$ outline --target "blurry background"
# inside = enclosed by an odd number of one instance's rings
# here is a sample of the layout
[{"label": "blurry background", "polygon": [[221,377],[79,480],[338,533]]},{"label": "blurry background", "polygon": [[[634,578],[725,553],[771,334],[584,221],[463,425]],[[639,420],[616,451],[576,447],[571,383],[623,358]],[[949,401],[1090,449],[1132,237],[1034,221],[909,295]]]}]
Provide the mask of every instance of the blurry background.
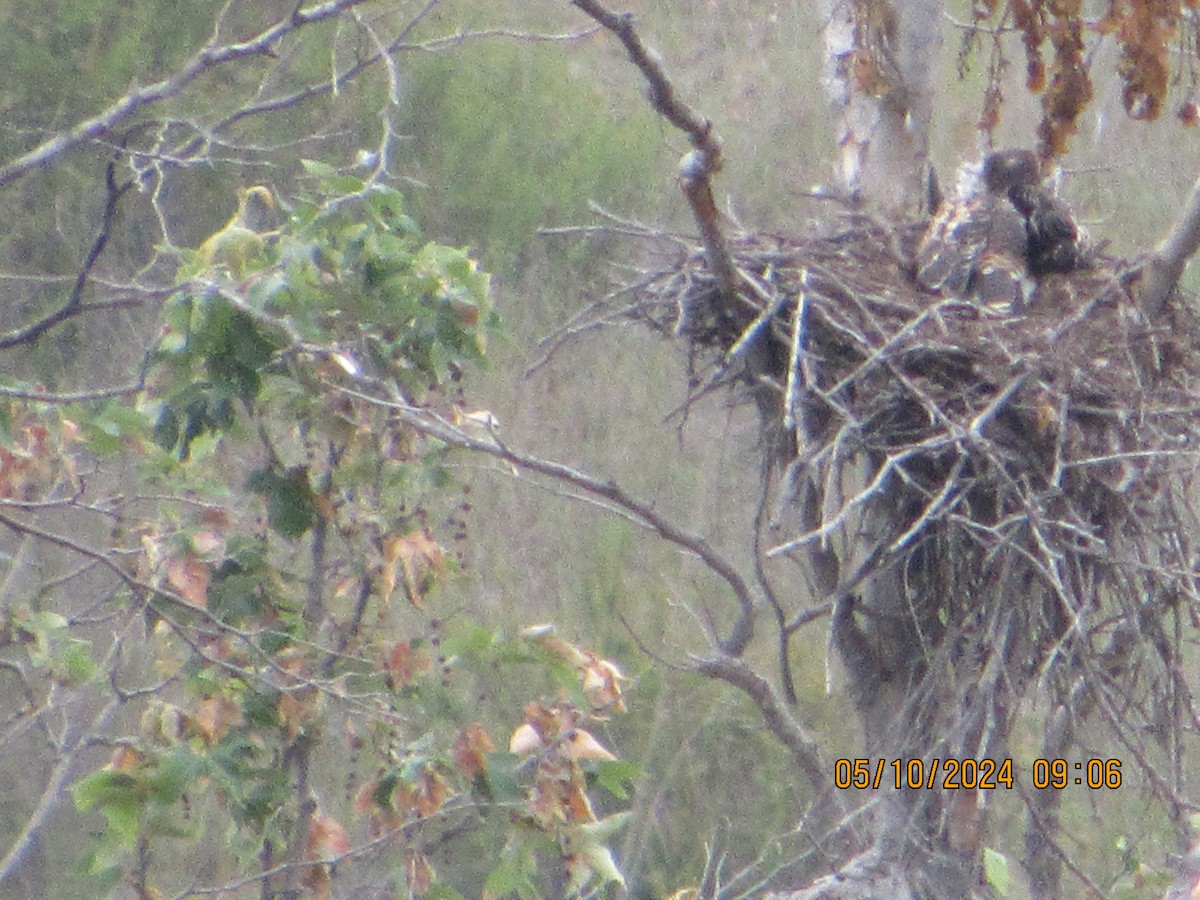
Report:
[{"label": "blurry background", "polygon": [[[506,335],[491,344],[491,368],[469,376],[468,395],[498,416],[507,443],[617,481],[745,565],[757,486],[757,424],[752,411],[712,394],[683,421],[667,417],[685,398],[684,362],[675,348],[631,327],[585,334],[526,375],[547,351],[541,342],[623,274],[622,266],[646,263],[638,245],[577,235],[537,236],[538,228],[597,224],[589,203],[629,218],[690,232],[691,220],[673,179],[685,141],[651,112],[638,74],[608,34],[545,42],[520,36],[584,32],[590,23],[564,0],[445,0],[411,38],[497,30],[494,35],[398,55],[403,80],[397,152],[390,168],[430,237],[471,250],[492,274]],[[634,897],[659,897],[696,880],[706,841],[727,820],[731,866],[745,865],[800,821],[807,790],[751,705],[728,689],[667,666],[703,649],[697,618],[707,606],[725,615],[731,601],[707,571],[616,515],[483,468],[459,473],[472,483],[472,537],[461,602],[477,620],[512,631],[547,620],[626,669],[630,713],[612,722],[609,744],[649,773],[633,801],[636,818],[616,846]],[[717,182],[720,201],[746,229],[796,233],[822,208],[805,193],[832,178],[830,130],[820,81],[820,35],[812,6],[795,0],[623,0],[686,100],[712,120],[725,145],[726,167]],[[0,159],[10,160],[54,129],[75,123],[130,88],[165,76],[208,36],[218,2],[0,0]],[[1094,59],[1098,95],[1065,161],[1064,193],[1096,237],[1121,254],[1144,249],[1167,229],[1200,167],[1196,135],[1168,115],[1153,125],[1127,122],[1103,50]],[[192,248],[231,216],[236,186],[263,182],[287,199],[306,156],[345,166],[376,143],[381,83],[371,78],[299,111],[247,123],[238,138],[257,153],[212,151],[209,163],[176,170],[159,197],[171,243]],[[94,232],[98,156],[86,151],[0,191],[0,271],[44,274],[44,291],[0,278],[0,327],[9,328],[58,295]],[[140,361],[146,335],[157,326],[153,312],[117,309],[103,319],[63,329],[49,342],[0,357],[0,370],[62,389],[117,381]],[[1076,852],[1117,885],[1133,854],[1161,858],[1160,828],[1131,793],[1096,797],[1079,790],[1066,800]],[[974,156],[986,58],[961,59],[963,29],[950,25],[942,60],[945,76],[934,123],[935,160],[945,186],[960,160]],[[830,759],[855,755],[860,739],[826,651],[825,621],[811,624],[794,656],[801,713]],[[35,745],[17,742],[0,757],[0,839],[40,783],[29,775]],[[80,823],[70,808],[40,845],[41,871],[57,897],[79,889],[65,874],[78,856]],[[163,240],[147,197],[125,211],[113,258],[135,271]],[[1024,89],[1015,45],[998,145],[1034,145],[1037,107]],[[202,109],[207,97],[254,89],[256,81],[223,74],[173,102],[178,110]],[[290,1],[233,5],[247,33]],[[1019,858],[1016,829],[989,842]],[[1122,847],[1108,843],[1116,814],[1126,835]],[[313,52],[313,66],[327,64],[328,52]],[[1019,824],[1019,804],[1011,803],[1010,825]],[[325,139],[300,139],[318,127]],[[773,647],[755,650],[769,664]],[[481,705],[507,699],[483,694]],[[952,15],[968,19],[965,2]]]}]

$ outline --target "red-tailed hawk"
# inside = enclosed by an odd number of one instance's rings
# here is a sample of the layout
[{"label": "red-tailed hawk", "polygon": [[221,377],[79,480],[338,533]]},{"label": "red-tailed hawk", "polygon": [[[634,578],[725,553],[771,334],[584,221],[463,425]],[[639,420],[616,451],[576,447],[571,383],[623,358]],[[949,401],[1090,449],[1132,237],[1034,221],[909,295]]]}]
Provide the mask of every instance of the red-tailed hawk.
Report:
[{"label": "red-tailed hawk", "polygon": [[1040,184],[1019,185],[1010,192],[1010,200],[1025,219],[1028,238],[1027,265],[1031,275],[1038,276],[1050,273],[1062,273],[1074,271],[1086,265],[1089,252],[1089,242],[1086,235],[1076,223],[1070,211],[1065,204]]},{"label": "red-tailed hawk", "polygon": [[1043,185],[1037,155],[1027,150],[1007,150],[990,153],[981,164],[963,166],[954,197],[942,205],[922,238],[916,254],[917,280],[927,291],[977,300],[989,306],[1021,311],[1034,285],[1033,279],[1047,273],[1072,271],[1084,264],[1083,236],[1067,208]]}]

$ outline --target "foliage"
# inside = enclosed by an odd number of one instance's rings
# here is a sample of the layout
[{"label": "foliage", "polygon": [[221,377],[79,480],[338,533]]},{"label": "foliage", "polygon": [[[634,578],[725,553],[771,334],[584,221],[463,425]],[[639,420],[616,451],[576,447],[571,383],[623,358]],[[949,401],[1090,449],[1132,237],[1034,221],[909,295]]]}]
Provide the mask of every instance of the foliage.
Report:
[{"label": "foliage", "polygon": [[[519,380],[502,360],[477,379],[496,334],[489,280],[454,242],[470,243],[520,294],[507,323],[524,326],[605,289],[614,242],[567,236],[531,243],[535,227],[586,221],[588,201],[659,222],[674,215],[659,199],[675,187],[664,156],[685,148],[652,122],[601,37],[544,44],[512,39],[515,21],[580,23],[573,4],[551,1],[446,3],[409,33],[409,19],[424,3],[365,4],[204,75],[192,88],[77,145],[4,192],[7,325],[54,310],[76,276],[103,307],[32,342],[0,357],[22,379],[1,384],[0,523],[18,542],[1,562],[0,676],[13,686],[0,729],[11,772],[68,773],[81,815],[52,829],[33,817],[27,870],[52,892],[96,894],[121,880],[151,895],[202,870],[209,889],[354,894],[360,884],[437,896],[548,896],[625,876],[641,895],[697,880],[703,858],[747,882],[814,859],[810,833],[794,825],[820,779],[803,779],[749,696],[655,665],[638,678],[637,716],[617,717],[619,673],[606,662],[647,646],[690,668],[727,609],[729,589],[691,553],[649,541],[625,519],[581,517],[553,484],[541,502],[522,477],[468,492],[464,454],[408,425],[409,412],[468,426],[492,452],[527,441],[652,491],[658,509],[684,510],[713,547],[741,546],[751,518],[740,501],[755,489],[733,421],[690,409],[679,452],[652,424],[679,399],[661,355],[623,334],[535,381]],[[825,109],[815,91],[819,49],[807,16],[741,0],[705,9],[673,0],[640,12],[636,21],[713,119],[728,152],[718,205],[794,234],[798,193],[823,175]],[[276,15],[323,5],[163,2],[31,6],[20,0],[4,5],[6,60],[18,77],[2,85],[6,159],[172,70],[206,40],[244,41]],[[1101,30],[1142,40],[1152,61],[1168,61],[1154,35],[1190,42],[1186,16],[1117,2],[1099,22],[1073,28],[1071,5],[1032,6],[1044,86],[1057,135],[1073,129],[1103,58],[1078,43]],[[856,730],[819,628],[808,628],[791,660],[798,699],[791,710],[832,756],[855,744]],[[1161,879],[1158,837],[1170,826],[1109,801],[1130,834],[1122,847],[1085,839],[1073,855],[1122,897]],[[238,237],[232,252],[187,251],[229,216],[233,180],[279,191],[280,221]],[[103,389],[144,352],[143,330],[154,335],[153,359],[127,401],[46,401],[45,383]],[[83,265],[104,205],[103,170],[111,159],[131,185],[98,268]],[[997,892],[1019,880],[1016,815],[995,822],[983,875]],[[43,848],[76,850],[87,827],[96,833],[79,866],[92,882],[64,889],[36,859]],[[336,80],[336,72],[370,61],[378,35],[403,34],[396,79]],[[967,40],[1019,46],[1001,4],[986,4]],[[955,160],[973,138],[957,97],[938,95]],[[1064,801],[1064,832],[1094,834],[1094,801],[1077,793]],[[8,790],[0,830],[17,847],[32,800]],[[560,617],[596,654],[540,629],[512,637],[519,622]],[[1121,67],[1156,98],[1162,74],[1127,55]],[[607,755],[618,746],[652,772],[653,791],[630,791],[638,767]],[[745,661],[760,672],[776,665],[761,630]],[[337,166],[308,162],[296,189],[293,161],[318,143]],[[505,419],[504,446],[487,410],[472,410],[477,385]],[[27,583],[26,550],[36,544],[50,557]],[[501,41],[477,43],[482,20],[502,28]],[[1187,121],[1189,77],[1181,71],[1178,116]],[[1146,198],[1148,225],[1161,224],[1161,202]],[[470,583],[469,561],[484,557],[486,577]],[[1159,145],[1143,170],[1168,168]],[[808,602],[808,588],[787,583],[788,598]],[[394,192],[402,166],[416,190]],[[724,840],[709,838],[738,809]],[[414,218],[444,238],[427,241]]]},{"label": "foliage", "polygon": [[[984,37],[983,26],[1011,26],[1019,33],[1025,58],[1026,88],[1041,97],[1042,119],[1038,128],[1043,154],[1049,158],[1064,154],[1084,112],[1090,107],[1096,94],[1091,62],[1098,40],[1114,40],[1119,54],[1116,72],[1121,84],[1121,102],[1127,114],[1136,120],[1155,121],[1168,107],[1169,93],[1176,88],[1175,116],[1187,127],[1198,123],[1195,95],[1197,81],[1196,34],[1193,4],[1136,0],[1121,0],[1107,4],[1101,17],[1079,2],[1046,2],[1042,0],[990,0],[972,5],[972,22],[964,37],[963,54]],[[980,126],[989,133],[998,124],[1003,101],[998,78],[1008,61],[997,30],[990,34],[992,79],[987,91]],[[1178,58],[1173,73],[1172,56]]]},{"label": "foliage", "polygon": [[[513,639],[434,608],[455,606],[462,559],[443,547],[438,532],[464,532],[470,509],[449,471],[450,449],[405,427],[388,404],[349,389],[388,386],[392,404],[445,405],[466,367],[483,365],[487,334],[497,329],[487,277],[465,252],[424,239],[396,190],[338,174],[324,164],[308,162],[311,189],[236,267],[196,252],[181,270],[138,410],[117,404],[75,411],[79,424],[54,410],[11,409],[9,426],[20,437],[2,452],[5,498],[38,497],[78,476],[69,463],[83,451],[121,459],[133,453],[173,497],[163,515],[125,523],[138,544],[126,549],[118,598],[149,627],[150,668],[129,667],[119,675],[145,685],[116,699],[139,710],[136,729],[116,736],[108,763],[77,780],[71,790],[79,811],[98,811],[105,822],[79,868],[101,892],[126,879],[147,896],[163,877],[146,861],[200,835],[191,808],[218,809],[227,817],[242,873],[257,868],[277,888],[286,880],[326,897],[344,864],[384,847],[413,896],[458,896],[434,867],[439,856],[474,833],[495,843],[485,894],[538,896],[549,849],[572,895],[622,877],[609,846],[624,816],[597,816],[589,795],[596,787],[623,801],[638,770],[620,762],[588,729],[623,709],[618,668],[542,627]],[[77,625],[59,613],[16,606],[4,631],[39,675],[30,691],[101,683],[95,644],[75,636]],[[497,749],[488,732],[505,726],[504,712],[486,725],[468,699],[476,679],[520,678],[528,703],[507,749]],[[351,756],[352,803],[340,806],[309,761],[340,744]],[[522,672],[545,672],[547,696]]]}]

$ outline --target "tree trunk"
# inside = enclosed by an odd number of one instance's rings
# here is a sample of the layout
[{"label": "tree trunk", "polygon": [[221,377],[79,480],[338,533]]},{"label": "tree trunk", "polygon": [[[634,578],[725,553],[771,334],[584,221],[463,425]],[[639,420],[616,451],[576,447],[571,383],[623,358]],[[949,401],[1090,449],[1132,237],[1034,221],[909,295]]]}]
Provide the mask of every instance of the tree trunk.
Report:
[{"label": "tree trunk", "polygon": [[819,0],[818,7],[824,26],[825,61],[823,81],[829,96],[838,151],[838,180],[841,188],[879,213],[911,213],[924,204],[928,154],[928,140],[935,85],[935,67],[942,47],[943,0]]}]

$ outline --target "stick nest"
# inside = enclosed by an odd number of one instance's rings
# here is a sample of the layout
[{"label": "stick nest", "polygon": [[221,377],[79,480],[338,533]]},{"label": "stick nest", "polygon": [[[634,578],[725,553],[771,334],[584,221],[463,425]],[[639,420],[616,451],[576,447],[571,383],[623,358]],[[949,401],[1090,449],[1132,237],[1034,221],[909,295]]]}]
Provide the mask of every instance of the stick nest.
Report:
[{"label": "stick nest", "polygon": [[[889,525],[878,533],[871,563],[911,564],[917,553],[929,565],[929,538],[945,549],[937,590],[973,594],[963,608],[980,601],[981,584],[999,601],[1018,590],[1031,601],[1024,627],[1054,622],[1028,649],[1035,667],[1100,605],[1100,584],[1113,585],[1119,608],[1140,618],[1148,607],[1184,593],[1196,597],[1184,523],[1200,434],[1197,402],[1200,368],[1196,320],[1182,296],[1173,297],[1160,321],[1147,321],[1132,300],[1137,262],[1098,257],[1086,270],[1044,277],[1021,314],[924,292],[914,280],[912,257],[923,223],[890,224],[864,214],[846,213],[803,238],[747,234],[730,242],[739,280],[736,296],[722,296],[701,250],[685,252],[673,266],[641,281],[624,313],[686,341],[693,365],[693,398],[728,380],[750,385],[786,471],[781,508],[794,510],[776,553],[828,546],[840,533],[844,550],[875,512],[884,510]],[[839,591],[845,596],[868,576],[843,557],[837,566]],[[1015,550],[1022,570],[1018,579],[994,577],[1000,550]]]}]

